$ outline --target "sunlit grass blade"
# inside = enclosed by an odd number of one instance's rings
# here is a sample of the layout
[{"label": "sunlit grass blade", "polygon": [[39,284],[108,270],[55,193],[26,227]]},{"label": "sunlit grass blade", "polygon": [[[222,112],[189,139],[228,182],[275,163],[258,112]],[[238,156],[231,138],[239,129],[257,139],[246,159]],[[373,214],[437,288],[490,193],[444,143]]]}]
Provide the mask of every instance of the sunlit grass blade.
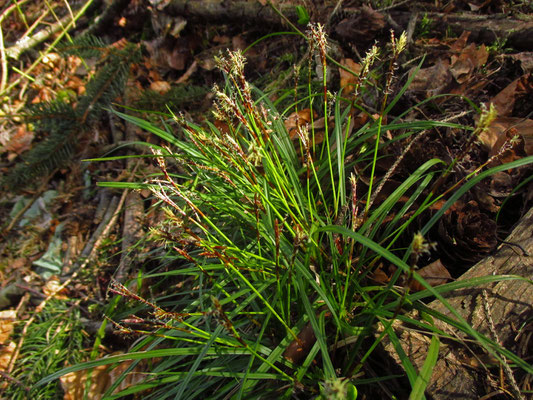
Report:
[{"label": "sunlit grass blade", "polygon": [[426,359],[420,372],[414,384],[410,395],[408,400],[421,400],[425,398],[424,393],[425,389],[429,382],[434,368],[438,359],[440,344],[440,339],[436,336],[432,336],[430,345],[427,354]]}]

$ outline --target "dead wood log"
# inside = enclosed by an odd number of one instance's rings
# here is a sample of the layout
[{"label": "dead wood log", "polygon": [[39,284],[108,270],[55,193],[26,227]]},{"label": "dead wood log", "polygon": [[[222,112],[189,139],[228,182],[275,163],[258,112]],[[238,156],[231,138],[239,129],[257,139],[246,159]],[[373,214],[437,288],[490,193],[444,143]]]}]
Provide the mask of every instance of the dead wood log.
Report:
[{"label": "dead wood log", "polygon": [[[458,35],[466,30],[471,32],[470,40],[481,43],[489,44],[499,40],[506,40],[506,45],[511,46],[519,50],[528,50],[533,48],[533,19],[524,17],[523,19],[502,14],[480,15],[469,13],[453,13],[449,14],[434,12],[425,13],[425,17],[438,22],[437,26],[445,32],[448,28]],[[280,26],[284,25],[283,19],[268,5],[262,5],[259,0],[238,0],[234,1],[218,0],[170,0],[163,10],[166,14],[198,18],[208,21],[220,21],[225,23],[232,21],[260,23],[264,26]],[[387,30],[391,28],[407,30],[409,23],[413,18],[413,12],[409,11],[388,10],[374,13],[381,13],[388,21]],[[296,8],[297,3],[283,2],[277,6],[283,15],[293,23],[298,19]],[[360,14],[364,12],[365,7],[345,8],[341,13],[344,17],[344,21],[352,19],[357,23],[361,22]],[[326,5],[315,5],[317,9],[313,12],[322,19],[329,17],[332,10]],[[340,39],[356,42],[362,38],[356,37],[344,37]],[[351,30],[343,30],[349,34]]]},{"label": "dead wood log", "polygon": [[[495,283],[451,292],[444,296],[447,300],[475,330],[494,340],[494,333],[496,333],[501,345],[524,359],[531,358],[531,348],[524,337],[531,334],[526,332],[521,335],[524,340],[516,340],[521,326],[533,317],[533,285],[529,282],[521,280],[506,280]],[[476,357],[464,347],[454,342],[440,347],[439,357],[426,391],[434,400],[458,399],[469,400],[478,399],[487,393],[483,385],[488,385],[486,371],[475,365]],[[484,259],[459,278],[461,280],[492,275],[518,275],[530,280],[533,278],[533,207],[522,219],[495,254]],[[427,355],[430,340],[429,336],[418,333],[401,324],[394,324],[395,331],[400,339],[402,347],[416,369],[420,371]],[[400,366],[400,361],[391,342],[386,338],[382,343],[386,353]],[[436,326],[444,331],[462,339],[466,339],[464,334],[440,321],[436,321]],[[427,306],[453,319],[452,313],[438,301],[434,301]],[[481,358],[487,355],[477,354]],[[411,318],[417,318],[412,313]]]},{"label": "dead wood log", "polygon": [[[519,50],[531,50],[533,47],[533,21],[530,17],[522,19],[501,14],[485,15],[481,15],[469,13],[457,13],[449,14],[432,12],[424,15],[432,21],[439,21],[435,24],[444,32],[449,29],[459,36],[464,31],[470,31],[471,33],[469,40],[479,43],[491,44],[498,40],[506,40],[505,47],[509,46]],[[412,17],[412,13],[393,10],[389,12],[391,17],[398,25],[407,30],[408,23]]]},{"label": "dead wood log", "polygon": [[[209,21],[221,21],[225,23],[229,21],[236,21],[256,23],[258,22],[272,24],[279,26],[282,21],[281,17],[268,5],[263,5],[257,0],[248,1],[244,0],[229,1],[223,0],[170,0],[169,4],[164,8],[164,12],[172,15],[179,15],[196,17]],[[291,21],[296,21],[298,18],[297,13],[295,8],[296,4],[285,3],[277,6],[278,10]]]}]

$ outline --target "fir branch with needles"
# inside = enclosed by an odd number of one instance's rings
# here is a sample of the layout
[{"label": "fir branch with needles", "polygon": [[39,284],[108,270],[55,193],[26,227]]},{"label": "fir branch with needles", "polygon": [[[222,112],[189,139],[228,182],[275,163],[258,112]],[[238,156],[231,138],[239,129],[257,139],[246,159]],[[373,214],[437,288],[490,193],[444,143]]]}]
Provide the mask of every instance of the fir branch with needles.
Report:
[{"label": "fir branch with needles", "polygon": [[76,103],[71,103],[65,100],[56,100],[46,103],[42,103],[28,107],[24,116],[26,121],[33,124],[36,131],[45,135],[44,139],[23,155],[21,160],[3,180],[3,184],[13,190],[20,189],[31,185],[36,179],[68,164],[75,153],[80,134],[87,131],[88,127],[98,120],[103,110],[124,91],[129,76],[130,66],[140,60],[140,48],[137,44],[127,43],[121,47],[113,46],[106,46],[104,42],[98,38],[89,36],[76,39],[71,45],[62,47],[63,54],[73,54],[86,57],[99,57],[100,68],[87,85],[85,94],[79,98]]}]

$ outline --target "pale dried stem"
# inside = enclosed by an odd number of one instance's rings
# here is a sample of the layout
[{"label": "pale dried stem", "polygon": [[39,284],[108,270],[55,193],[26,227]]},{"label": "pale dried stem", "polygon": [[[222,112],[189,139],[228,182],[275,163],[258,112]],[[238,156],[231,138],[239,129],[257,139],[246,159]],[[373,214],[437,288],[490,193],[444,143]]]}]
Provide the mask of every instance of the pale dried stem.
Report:
[{"label": "pale dried stem", "polygon": [[[505,356],[501,355],[502,359],[501,365],[503,369],[504,373],[508,380],[510,384],[512,393],[514,398],[518,400],[525,400],[525,398],[522,394],[515,379],[512,371]],[[490,330],[492,334],[494,339],[498,344],[502,345],[502,343],[497,332],[492,316],[492,312],[490,306],[487,291],[488,290],[484,289],[482,291],[483,304],[487,318]]]}]

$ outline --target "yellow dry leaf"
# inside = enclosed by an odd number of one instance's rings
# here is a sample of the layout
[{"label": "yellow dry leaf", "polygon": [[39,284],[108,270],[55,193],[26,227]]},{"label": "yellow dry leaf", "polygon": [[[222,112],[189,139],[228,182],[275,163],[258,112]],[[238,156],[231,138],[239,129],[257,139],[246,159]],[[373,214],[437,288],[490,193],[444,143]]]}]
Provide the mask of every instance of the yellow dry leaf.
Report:
[{"label": "yellow dry leaf", "polygon": [[[75,372],[64,375],[60,379],[61,385],[65,393],[64,400],[78,400],[82,399],[91,400],[100,400],[109,387],[131,366],[132,361],[124,361],[114,368],[108,365],[95,367],[92,372],[85,370]],[[135,366],[135,368],[127,374],[126,378],[120,383],[114,393],[119,392],[145,379],[146,375],[144,371],[146,363],[142,362]],[[86,389],[87,377],[90,376],[90,386]],[[86,390],[86,398],[84,396]]]},{"label": "yellow dry leaf", "polygon": [[5,310],[0,312],[0,346],[7,342],[7,340],[10,336],[14,328],[13,324],[16,319],[16,310]]},{"label": "yellow dry leaf", "polygon": [[[297,131],[299,126],[305,126],[311,122],[311,110],[307,108],[307,109],[300,110],[296,112],[291,113],[285,121],[285,126],[290,135],[290,139],[296,139],[298,136]],[[316,118],[316,112],[313,112],[313,117]]]},{"label": "yellow dry leaf", "polygon": [[59,289],[61,288],[61,284],[58,277],[56,276],[52,276],[45,284],[42,289],[44,294],[47,296],[49,296],[53,295],[54,299],[64,300],[68,299],[68,297],[61,293],[66,289]]},{"label": "yellow dry leaf", "polygon": [[[16,344],[13,342],[9,342],[8,344],[4,346],[0,346],[0,371],[6,371],[8,367],[13,354],[16,348]],[[2,384],[0,385],[0,389],[4,389],[7,384],[8,383],[4,380]]]},{"label": "yellow dry leaf", "polygon": [[[351,92],[358,81],[358,77],[347,71],[339,67],[340,79],[340,83],[342,90],[343,95],[347,95]],[[360,64],[356,62],[349,58],[341,59],[341,64],[357,74],[360,74],[362,68]]]}]

